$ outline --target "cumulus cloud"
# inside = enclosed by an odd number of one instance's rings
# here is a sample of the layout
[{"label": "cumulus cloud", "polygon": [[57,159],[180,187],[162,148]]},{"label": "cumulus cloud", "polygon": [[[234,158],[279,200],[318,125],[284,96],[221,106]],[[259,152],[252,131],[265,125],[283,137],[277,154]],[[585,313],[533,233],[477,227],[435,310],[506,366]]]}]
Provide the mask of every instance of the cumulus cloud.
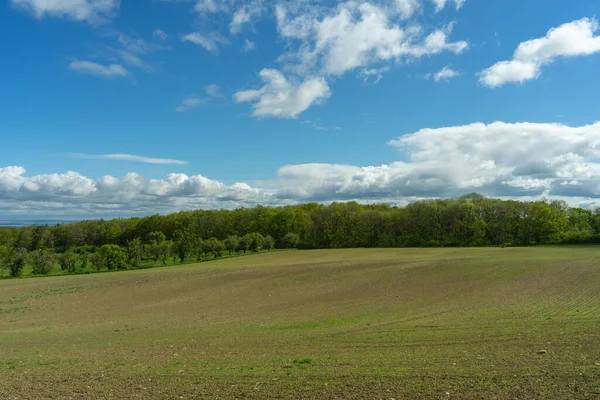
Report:
[{"label": "cumulus cloud", "polygon": [[403,18],[407,19],[411,17],[421,9],[421,0],[395,0],[394,4],[397,10]]},{"label": "cumulus cloud", "polygon": [[[289,50],[278,58],[288,76],[294,75],[298,81],[318,76],[328,80],[360,68],[362,78],[372,77],[377,83],[383,74],[391,65],[447,52],[460,54],[468,48],[467,41],[451,41],[449,37],[453,28],[453,24],[429,31],[415,23],[405,24],[405,19],[415,14],[421,8],[421,2],[414,0],[397,0],[393,2],[359,2],[349,1],[340,3],[333,7],[309,1],[304,2],[280,3],[275,8],[278,33],[287,42]],[[273,113],[264,115],[277,116]]]},{"label": "cumulus cloud", "polygon": [[190,162],[180,160],[172,159],[156,158],[146,157],[137,155],[127,154],[97,154],[75,153],[68,153],[69,156],[74,158],[95,159],[119,160],[124,161],[129,161],[152,164],[173,165],[186,165]]},{"label": "cumulus cloud", "polygon": [[162,179],[151,179],[135,173],[129,173],[119,178],[107,175],[95,180],[72,171],[62,174],[47,174],[27,177],[24,167],[13,166],[0,168],[0,212],[14,214],[25,213],[85,215],[128,215],[140,213],[169,212],[182,209],[244,206],[251,206],[261,203],[267,204],[271,202],[271,195],[261,190],[252,188],[248,184],[238,183],[229,186],[201,175],[171,174]]},{"label": "cumulus cloud", "polygon": [[598,22],[594,19],[585,18],[567,23],[554,28],[550,29],[544,37],[531,40],[521,43],[516,50],[512,60],[499,62],[484,70],[480,74],[480,82],[488,87],[495,88],[508,83],[522,83],[539,77],[543,66],[551,63],[556,59],[562,57],[572,57],[589,55],[600,52],[600,36],[593,36],[598,30]]},{"label": "cumulus cloud", "polygon": [[102,22],[111,17],[119,6],[119,0],[71,0],[67,1],[63,0],[10,0],[11,4],[15,7],[23,9],[30,13],[36,18],[40,19],[47,16],[61,17],[79,21],[85,21],[89,23],[97,23]]},{"label": "cumulus cloud", "polygon": [[278,176],[279,189],[276,196],[309,201],[355,200],[380,200],[426,197],[451,197],[474,191],[495,197],[550,196],[600,198],[600,164],[596,161],[600,156],[600,123],[578,127],[554,124],[518,123],[514,124],[497,122],[491,124],[476,123],[470,125],[431,129],[425,129],[399,137],[389,143],[404,152],[407,160],[384,165],[363,167],[350,165],[322,164],[290,165],[280,168]]},{"label": "cumulus cloud", "polygon": [[311,77],[307,78],[303,81],[290,81],[280,71],[273,69],[264,69],[259,73],[260,77],[264,83],[263,87],[257,90],[238,91],[234,96],[234,100],[239,103],[244,102],[254,102],[254,110],[253,115],[257,117],[263,117],[268,116],[284,118],[293,118],[301,113],[314,104],[318,104],[326,100],[330,95],[330,90],[326,81],[321,77]]},{"label": "cumulus cloud", "polygon": [[205,35],[198,32],[195,32],[184,35],[181,39],[184,42],[189,42],[193,43],[202,47],[208,51],[214,53],[218,51],[219,44],[224,44],[228,43],[228,40],[217,34]]},{"label": "cumulus cloud", "polygon": [[83,61],[75,59],[70,63],[69,68],[80,73],[87,74],[99,77],[106,78],[119,78],[126,77],[130,76],[130,72],[120,64],[116,64],[104,65],[89,61]]},{"label": "cumulus cloud", "polygon": [[0,212],[16,213],[20,210],[74,212],[80,209],[88,213],[117,212],[125,214],[163,212],[194,208],[231,208],[258,204],[277,205],[311,201],[328,202],[350,200],[404,204],[414,199],[438,197],[452,197],[475,191],[485,195],[502,198],[518,198],[530,200],[542,197],[565,199],[571,204],[600,205],[600,122],[582,126],[572,126],[550,123],[515,123],[495,122],[490,124],[476,123],[470,125],[425,129],[398,137],[388,143],[404,153],[401,161],[375,166],[361,166],[318,163],[282,166],[275,180],[256,187],[243,183],[228,185],[200,175],[170,174],[164,179],[151,179],[135,173],[129,173],[122,177],[105,176],[98,179],[87,178],[76,172],[27,176],[24,168],[17,166],[0,168]]},{"label": "cumulus cloud", "polygon": [[452,29],[452,25],[434,31],[427,35],[424,40],[418,41],[422,31],[413,27],[403,28],[399,25],[391,22],[387,13],[380,7],[367,3],[358,4],[350,2],[339,6],[337,12],[322,19],[314,22],[314,45],[311,51],[299,51],[298,56],[303,64],[321,63],[320,68],[324,74],[340,75],[350,70],[379,62],[393,60],[398,61],[403,58],[416,58],[448,51],[458,54],[464,51],[469,45],[464,41],[448,42],[448,36]]}]

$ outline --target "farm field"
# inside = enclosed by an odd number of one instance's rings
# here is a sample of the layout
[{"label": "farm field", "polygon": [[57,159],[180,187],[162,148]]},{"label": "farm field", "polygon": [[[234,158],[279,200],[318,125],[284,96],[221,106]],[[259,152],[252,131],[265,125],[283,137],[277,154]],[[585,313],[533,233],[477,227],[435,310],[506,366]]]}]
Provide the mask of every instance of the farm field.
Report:
[{"label": "farm field", "polygon": [[370,399],[589,399],[600,398],[600,247],[576,247],[425,249],[363,249],[273,252],[196,264],[101,274],[6,280],[0,281],[0,399],[54,398],[145,399],[243,398]]}]

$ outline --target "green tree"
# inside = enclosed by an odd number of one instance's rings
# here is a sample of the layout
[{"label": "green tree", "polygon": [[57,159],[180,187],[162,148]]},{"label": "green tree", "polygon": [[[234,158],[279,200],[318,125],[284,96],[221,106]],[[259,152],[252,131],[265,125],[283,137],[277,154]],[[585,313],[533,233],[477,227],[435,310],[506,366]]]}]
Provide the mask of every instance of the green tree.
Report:
[{"label": "green tree", "polygon": [[273,249],[275,246],[275,240],[269,235],[267,235],[263,240],[262,249],[269,251]]},{"label": "green tree", "polygon": [[147,243],[151,243],[155,242],[160,245],[160,244],[166,240],[166,237],[164,233],[160,231],[155,231],[148,233],[146,237]]},{"label": "green tree", "polygon": [[222,240],[215,239],[213,246],[213,254],[215,258],[221,257],[224,250],[225,250],[225,246]]},{"label": "green tree", "polygon": [[257,232],[252,232],[252,233],[245,235],[245,237],[249,244],[248,249],[253,252],[257,252],[261,250],[264,244],[264,239],[263,235]]},{"label": "green tree", "polygon": [[246,253],[250,248],[251,240],[249,236],[247,235],[244,236],[239,238],[238,245],[238,249],[241,251],[243,251],[244,256]]},{"label": "green tree", "polygon": [[138,266],[144,254],[144,248],[142,242],[139,238],[135,238],[127,243],[127,254],[130,262],[134,267]]},{"label": "green tree", "polygon": [[104,268],[106,268],[107,264],[107,260],[106,255],[102,252],[98,250],[98,251],[95,252],[91,254],[90,259],[91,264],[93,265],[97,272],[99,272]]},{"label": "green tree", "polygon": [[104,256],[106,267],[110,270],[121,269],[125,269],[127,264],[127,255],[125,251],[118,245],[107,244],[100,247],[99,252]]},{"label": "green tree", "polygon": [[16,248],[8,248],[4,260],[4,264],[6,268],[8,268],[11,277],[20,277],[22,274],[28,258],[28,251],[24,248]]},{"label": "green tree", "polygon": [[292,249],[297,247],[300,241],[300,238],[298,234],[290,232],[291,233],[287,233],[282,239],[281,242],[281,246],[284,248]]},{"label": "green tree", "polygon": [[87,269],[90,262],[90,253],[86,252],[83,252],[83,253],[79,255],[80,261],[80,268],[83,270]]},{"label": "green tree", "polygon": [[234,254],[237,250],[239,245],[240,240],[239,240],[238,236],[234,235],[227,237],[224,242],[225,247],[228,251],[230,255]]},{"label": "green tree", "polygon": [[36,250],[30,253],[28,258],[33,268],[32,269],[33,274],[42,275],[46,275],[50,273],[54,268],[54,264],[56,260],[56,256],[55,253],[48,249],[42,249]]},{"label": "green tree", "polygon": [[62,270],[71,273],[75,272],[77,268],[81,262],[81,258],[75,252],[71,251],[67,251],[58,257],[58,261],[60,265]]},{"label": "green tree", "polygon": [[168,258],[171,253],[172,243],[173,242],[169,240],[165,240],[159,245],[160,255],[160,259],[164,265],[168,264],[167,263]]},{"label": "green tree", "polygon": [[0,277],[1,277],[3,273],[3,269],[5,269],[7,265],[6,266],[7,259],[9,252],[9,250],[7,246],[1,243],[0,248]]},{"label": "green tree", "polygon": [[175,230],[173,241],[174,249],[178,256],[181,262],[183,263],[188,255],[194,250],[194,237],[188,229],[181,229],[176,231]]}]

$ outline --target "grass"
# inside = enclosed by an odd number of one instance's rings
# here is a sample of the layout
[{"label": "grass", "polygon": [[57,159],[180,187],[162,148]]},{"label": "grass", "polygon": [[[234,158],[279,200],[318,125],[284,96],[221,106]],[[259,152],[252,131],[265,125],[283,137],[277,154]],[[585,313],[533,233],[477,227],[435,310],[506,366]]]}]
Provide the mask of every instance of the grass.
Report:
[{"label": "grass", "polygon": [[0,398],[20,399],[37,398],[331,398],[520,399],[531,398],[560,399],[599,398],[600,386],[600,248],[589,246],[491,249],[367,249],[279,252],[200,263],[117,273],[0,281]]}]

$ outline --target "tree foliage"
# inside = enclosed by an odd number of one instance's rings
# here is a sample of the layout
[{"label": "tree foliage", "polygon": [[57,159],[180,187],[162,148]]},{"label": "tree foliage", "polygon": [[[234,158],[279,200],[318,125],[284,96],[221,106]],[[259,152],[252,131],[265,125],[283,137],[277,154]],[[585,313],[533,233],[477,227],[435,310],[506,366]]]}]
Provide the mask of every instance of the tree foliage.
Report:
[{"label": "tree foliage", "polygon": [[[171,255],[182,262],[193,257],[219,257],[225,249],[230,255],[279,248],[315,249],[319,248],[457,246],[522,246],[563,243],[600,243],[600,209],[590,210],[569,207],[563,201],[543,201],[527,202],[486,198],[477,194],[469,194],[455,199],[436,199],[413,202],[401,208],[384,204],[334,203],[327,205],[312,203],[293,206],[242,208],[234,210],[202,210],[179,212],[174,214],[109,220],[91,220],[53,226],[33,226],[16,229],[0,229],[0,263],[6,268],[12,267],[10,275],[19,276],[23,269],[23,254],[47,249],[59,254],[72,252],[82,258],[80,269],[85,269],[89,261],[96,270],[125,268],[129,265],[136,265],[146,260],[165,264]],[[66,271],[73,272],[73,268],[64,266],[62,255],[58,260]]]},{"label": "tree foliage", "polygon": [[42,248],[34,251],[30,253],[28,259],[32,266],[32,273],[39,275],[46,275],[50,273],[54,268],[54,264],[56,261],[56,256],[54,252],[46,248]]},{"label": "tree foliage", "polygon": [[[59,264],[62,270],[72,273],[76,271],[78,266],[83,263],[82,260],[83,257],[81,257],[73,251],[67,251],[59,256],[58,259]],[[86,258],[85,268],[87,265],[87,255]]]}]

